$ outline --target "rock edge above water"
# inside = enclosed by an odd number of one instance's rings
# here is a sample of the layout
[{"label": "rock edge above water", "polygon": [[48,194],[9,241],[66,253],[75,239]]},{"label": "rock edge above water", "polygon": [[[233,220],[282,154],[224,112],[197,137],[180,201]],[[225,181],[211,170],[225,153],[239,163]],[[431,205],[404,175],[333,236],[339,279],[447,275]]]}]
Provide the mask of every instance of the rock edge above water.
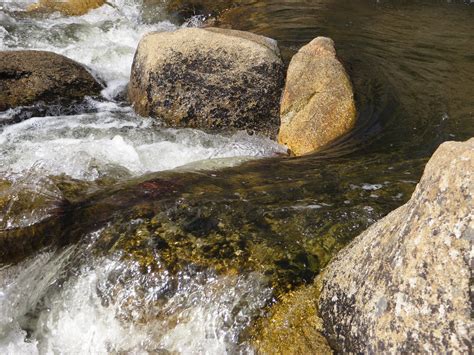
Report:
[{"label": "rock edge above water", "polygon": [[20,50],[18,51],[0,51],[0,111],[19,106],[32,105],[39,102],[46,104],[57,104],[68,105],[77,100],[81,100],[86,96],[98,96],[103,88],[84,66],[64,56],[50,52],[29,50]]},{"label": "rock edge above water", "polygon": [[474,329],[472,315],[472,280],[474,225],[473,217],[474,203],[472,194],[474,190],[474,138],[464,143],[448,142],[441,145],[427,164],[424,174],[410,201],[373,225],[358,237],[330,263],[323,275],[319,309],[328,338],[335,349],[342,352],[367,353],[387,352],[392,353],[420,352],[437,353],[449,351],[468,353],[472,350],[471,336]]},{"label": "rock edge above water", "polygon": [[334,43],[331,39],[324,37],[317,37],[308,44],[302,47],[292,59],[287,72],[286,83],[281,102],[281,124],[278,139],[279,143],[286,145],[291,150],[293,154],[298,156],[315,152],[348,132],[354,127],[356,119],[356,110],[351,82],[344,68],[337,58]]},{"label": "rock edge above water", "polygon": [[133,64],[129,89],[129,98],[139,115],[159,117],[171,126],[198,128],[212,130],[245,130],[250,133],[259,133],[275,138],[279,123],[278,113],[280,96],[284,78],[284,68],[276,42],[268,38],[247,32],[214,28],[199,29],[189,28],[172,32],[152,33],[145,36],[140,42]]}]

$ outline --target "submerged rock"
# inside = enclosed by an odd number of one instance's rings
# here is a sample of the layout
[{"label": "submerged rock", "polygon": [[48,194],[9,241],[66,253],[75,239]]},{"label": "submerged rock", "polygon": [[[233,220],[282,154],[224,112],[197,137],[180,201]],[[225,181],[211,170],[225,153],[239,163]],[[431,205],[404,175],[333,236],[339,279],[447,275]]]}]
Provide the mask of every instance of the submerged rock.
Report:
[{"label": "submerged rock", "polygon": [[86,14],[90,10],[97,8],[105,4],[107,0],[39,0],[38,2],[32,5],[31,4],[27,11],[58,11],[64,14],[71,16],[78,16]]},{"label": "submerged rock", "polygon": [[318,316],[317,306],[315,302],[317,295],[317,289],[313,286],[308,286],[285,294],[269,311],[267,317],[261,318],[257,323],[253,330],[254,339],[253,344],[258,354],[316,354],[320,355],[325,354],[333,354],[332,350],[322,334],[323,324],[321,320]]},{"label": "submerged rock", "polygon": [[13,181],[0,179],[0,265],[22,260],[35,251],[57,240],[55,235],[59,232],[59,224],[56,220],[55,215],[60,214],[66,203],[61,193],[49,178],[37,177],[28,174],[23,177],[18,177]]},{"label": "submerged rock", "polygon": [[369,228],[340,253],[324,272],[319,306],[326,332],[332,346],[340,352],[367,353],[398,353],[413,352],[442,353],[446,352],[467,353],[472,349],[471,336],[474,323],[472,317],[472,278],[474,226],[473,218],[474,204],[472,194],[474,190],[474,138],[464,143],[449,142],[442,144],[428,163],[423,176],[410,201]]},{"label": "submerged rock", "polygon": [[0,51],[0,111],[19,106],[31,105],[39,102],[47,104],[58,104],[67,105],[82,99],[88,95],[99,95],[103,88],[82,65],[68,58],[51,52],[21,50],[23,51]]},{"label": "submerged rock", "polygon": [[323,37],[317,37],[312,42],[301,48],[291,61],[289,66],[281,104],[281,125],[278,137],[279,142],[287,146],[297,156],[315,152],[353,128],[356,118],[356,111],[351,82],[341,63],[337,60],[333,40]]},{"label": "submerged rock", "polygon": [[217,1],[213,0],[168,0],[166,3],[166,9],[169,13],[177,15],[182,18],[186,18],[197,15],[212,16],[216,16],[223,11],[235,5],[239,1],[233,0],[221,0]]},{"label": "submerged rock", "polygon": [[141,115],[161,118],[171,126],[211,129],[233,129],[246,130],[250,133],[258,132],[275,138],[279,122],[278,112],[280,96],[283,84],[283,65],[276,42],[271,39],[246,32],[213,28],[200,29],[190,28],[172,32],[147,34],[140,42],[133,65],[129,87],[129,97],[137,113]]}]

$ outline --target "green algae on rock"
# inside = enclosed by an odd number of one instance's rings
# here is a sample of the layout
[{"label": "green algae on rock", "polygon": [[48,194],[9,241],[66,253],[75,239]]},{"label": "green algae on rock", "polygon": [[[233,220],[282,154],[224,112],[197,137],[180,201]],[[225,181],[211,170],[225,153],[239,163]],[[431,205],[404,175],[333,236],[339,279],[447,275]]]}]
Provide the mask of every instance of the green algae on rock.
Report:
[{"label": "green algae on rock", "polygon": [[259,319],[252,330],[253,334],[253,345],[258,354],[332,354],[333,352],[323,334],[323,321],[319,318],[317,306],[318,290],[316,285],[308,285],[286,294],[280,297],[277,303],[271,307],[266,317]]}]

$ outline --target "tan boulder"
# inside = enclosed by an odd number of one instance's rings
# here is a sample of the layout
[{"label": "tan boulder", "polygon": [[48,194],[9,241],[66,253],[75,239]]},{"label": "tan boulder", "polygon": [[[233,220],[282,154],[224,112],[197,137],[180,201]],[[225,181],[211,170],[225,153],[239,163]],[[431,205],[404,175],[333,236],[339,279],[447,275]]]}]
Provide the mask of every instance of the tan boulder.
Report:
[{"label": "tan boulder", "polygon": [[140,41],[134,60],[129,87],[129,98],[137,113],[141,115],[161,118],[171,126],[199,128],[211,130],[230,129],[261,133],[275,138],[279,124],[279,103],[284,77],[284,69],[279,50],[274,40],[247,32],[214,28],[198,29],[193,27],[172,32],[150,33]]},{"label": "tan boulder", "polygon": [[430,354],[451,353],[470,353],[472,349],[472,336],[474,329],[472,314],[472,287],[474,227],[474,138],[464,143],[448,142],[441,145],[427,164],[422,178],[409,202],[373,225],[358,237],[331,262],[321,279],[322,289],[319,301],[319,311],[324,323],[325,332],[336,351],[343,353],[426,353]]},{"label": "tan boulder", "polygon": [[285,145],[297,156],[315,152],[349,131],[354,127],[356,119],[356,110],[351,82],[343,66],[337,59],[333,41],[324,37],[318,37],[308,44],[301,48],[291,61],[288,69],[285,88],[282,97],[280,113],[281,125],[278,137],[278,142]]},{"label": "tan boulder", "polygon": [[31,105],[40,102],[46,104],[69,104],[75,101],[81,100],[86,96],[94,96],[100,94],[102,87],[87,70],[84,66],[66,57],[51,52],[23,50],[19,51],[0,51],[0,111],[19,106]]},{"label": "tan boulder", "polygon": [[86,14],[90,10],[97,8],[105,4],[107,0],[39,0],[38,2],[32,5],[27,9],[30,11],[58,11],[70,16],[78,16]]}]

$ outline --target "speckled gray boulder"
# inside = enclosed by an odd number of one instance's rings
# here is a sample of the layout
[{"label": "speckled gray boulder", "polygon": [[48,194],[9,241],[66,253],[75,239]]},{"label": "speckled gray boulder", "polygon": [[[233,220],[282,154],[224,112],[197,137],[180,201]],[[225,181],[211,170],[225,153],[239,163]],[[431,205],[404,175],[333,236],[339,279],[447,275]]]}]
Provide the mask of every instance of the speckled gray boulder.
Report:
[{"label": "speckled gray boulder", "polygon": [[449,142],[442,144],[427,165],[423,176],[410,201],[372,226],[343,250],[327,268],[321,280],[323,285],[319,302],[319,308],[329,342],[339,352],[373,353],[468,353],[472,352],[471,338],[473,333],[472,303],[472,280],[474,224],[473,220],[474,162],[474,138],[464,143]]},{"label": "speckled gray boulder", "polygon": [[204,29],[188,28],[173,32],[153,33],[147,35],[141,40],[134,59],[129,88],[129,98],[137,113],[141,115],[161,118],[171,126],[199,128],[212,130],[231,129],[245,130],[275,137],[279,126],[279,103],[284,80],[284,68],[276,42],[265,37],[246,32],[225,29],[209,28]]}]

